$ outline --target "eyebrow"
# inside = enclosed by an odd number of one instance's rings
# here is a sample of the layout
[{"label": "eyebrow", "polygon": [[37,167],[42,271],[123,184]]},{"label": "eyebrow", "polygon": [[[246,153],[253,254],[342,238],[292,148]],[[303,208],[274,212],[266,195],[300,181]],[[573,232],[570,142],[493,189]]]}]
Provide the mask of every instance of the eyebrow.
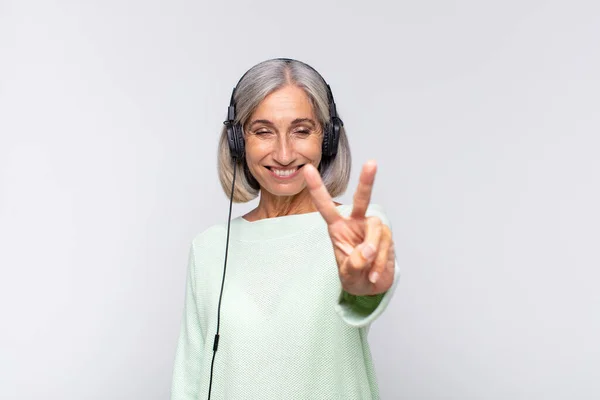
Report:
[{"label": "eyebrow", "polygon": [[[309,118],[297,118],[291,122],[291,125],[297,125],[303,123],[308,123],[312,125],[313,127],[316,126],[316,122]],[[251,122],[247,127],[251,128],[256,124],[263,124],[271,126],[275,126],[274,125],[271,121],[263,119],[259,119]]]}]

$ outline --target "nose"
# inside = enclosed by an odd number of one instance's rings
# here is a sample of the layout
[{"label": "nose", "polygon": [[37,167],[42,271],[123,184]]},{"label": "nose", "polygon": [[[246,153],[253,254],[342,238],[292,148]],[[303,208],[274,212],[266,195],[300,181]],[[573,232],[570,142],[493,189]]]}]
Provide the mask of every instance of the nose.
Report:
[{"label": "nose", "polygon": [[294,153],[293,144],[289,137],[284,134],[280,134],[275,145],[273,156],[274,161],[284,166],[288,165],[293,162],[294,157]]}]

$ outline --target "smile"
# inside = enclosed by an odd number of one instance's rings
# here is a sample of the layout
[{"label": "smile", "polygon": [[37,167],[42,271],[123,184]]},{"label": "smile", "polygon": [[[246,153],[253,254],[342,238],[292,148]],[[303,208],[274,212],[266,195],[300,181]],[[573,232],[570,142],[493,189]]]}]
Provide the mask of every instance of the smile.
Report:
[{"label": "smile", "polygon": [[282,179],[290,179],[298,175],[299,172],[303,165],[302,165],[291,168],[282,169],[271,167],[267,167],[267,168],[270,172],[271,175],[277,178]]}]

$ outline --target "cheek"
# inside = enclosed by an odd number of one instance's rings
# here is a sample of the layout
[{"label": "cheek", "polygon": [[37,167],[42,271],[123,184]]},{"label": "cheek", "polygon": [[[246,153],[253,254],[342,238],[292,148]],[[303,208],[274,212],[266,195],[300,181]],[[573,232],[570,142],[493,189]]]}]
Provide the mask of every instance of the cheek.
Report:
[{"label": "cheek", "polygon": [[271,151],[271,145],[266,142],[252,139],[246,140],[245,152],[246,150],[246,158],[250,161],[258,161],[266,155]]},{"label": "cheek", "polygon": [[[269,141],[257,140],[251,137],[246,140],[246,157],[249,162],[258,162],[263,158],[269,155],[273,151],[273,147],[277,145]],[[294,151],[305,157],[315,160],[320,158],[322,147],[322,138],[316,136],[308,139],[296,139],[293,143]]]},{"label": "cheek", "polygon": [[317,137],[313,138],[299,141],[296,146],[296,149],[298,152],[306,157],[313,159],[320,157],[322,146],[321,137]]}]

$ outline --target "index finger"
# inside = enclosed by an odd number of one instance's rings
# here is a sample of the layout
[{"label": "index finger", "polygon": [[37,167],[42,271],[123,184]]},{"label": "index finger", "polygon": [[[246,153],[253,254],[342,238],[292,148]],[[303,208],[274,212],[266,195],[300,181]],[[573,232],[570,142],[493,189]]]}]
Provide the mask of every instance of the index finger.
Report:
[{"label": "index finger", "polygon": [[377,166],[375,161],[372,160],[365,163],[361,172],[357,189],[354,196],[353,209],[351,215],[352,218],[364,218],[368,207],[370,203],[371,195],[374,184],[374,182]]},{"label": "index finger", "polygon": [[333,201],[324,184],[321,179],[320,175],[316,168],[311,164],[307,164],[303,167],[304,171],[304,175],[309,192],[316,207],[328,225],[330,225],[341,219],[342,217],[337,210]]}]

